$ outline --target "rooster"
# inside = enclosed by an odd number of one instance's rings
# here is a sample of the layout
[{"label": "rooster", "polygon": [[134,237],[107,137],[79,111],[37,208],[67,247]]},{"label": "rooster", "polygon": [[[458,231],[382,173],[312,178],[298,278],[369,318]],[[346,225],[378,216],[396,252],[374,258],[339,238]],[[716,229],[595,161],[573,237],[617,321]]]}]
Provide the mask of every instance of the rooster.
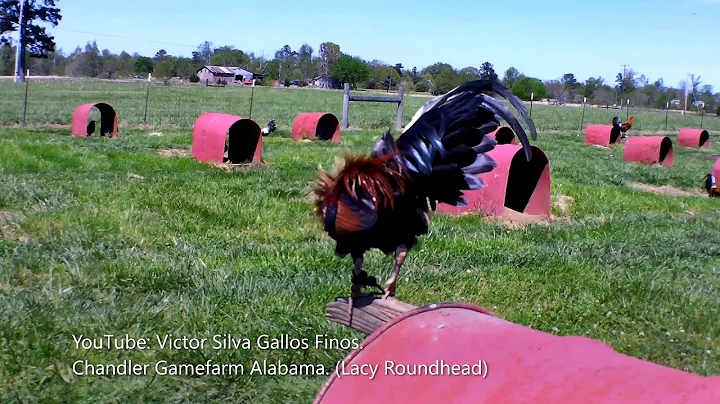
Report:
[{"label": "rooster", "polygon": [[91,120],[87,126],[86,128],[86,132],[88,137],[92,135],[95,132],[96,128],[96,122],[95,120]]},{"label": "rooster", "polygon": [[708,193],[708,197],[713,197],[717,195],[720,195],[720,187],[717,186],[715,181],[715,177],[711,174],[707,174],[704,179],[705,181],[705,188]]},{"label": "rooster", "polygon": [[[321,168],[314,188],[316,213],[322,221],[325,230],[336,243],[335,253],[342,257],[350,254],[353,261],[353,271],[351,293],[348,303],[348,315],[352,316],[353,305],[358,297],[369,295],[361,292],[365,286],[378,288],[385,299],[395,295],[397,279],[407,253],[418,241],[417,237],[429,233],[429,211],[436,209],[438,202],[459,206],[468,206],[461,191],[481,189],[485,184],[475,175],[490,171],[497,165],[486,153],[494,148],[497,143],[494,138],[485,136],[498,128],[500,119],[509,122],[521,141],[527,161],[531,159],[531,148],[524,129],[516,118],[494,95],[506,98],[525,120],[533,138],[537,136],[534,124],[520,100],[497,81],[479,80],[463,84],[444,95],[435,98],[419,109],[396,141],[387,130],[376,144],[372,153],[354,156],[347,153],[344,166],[335,174],[327,174]],[[375,247],[386,254],[395,253],[395,263],[385,289],[380,286],[374,276],[369,276],[363,269],[365,252]]]},{"label": "rooster", "polygon": [[626,135],[625,134],[632,126],[633,120],[633,116],[630,116],[627,121],[628,122],[621,123],[620,119],[617,116],[613,118],[613,126],[620,129],[620,131],[623,135],[622,134],[621,139],[626,139]]},{"label": "rooster", "polygon": [[265,127],[261,129],[262,136],[266,136],[270,133],[274,132],[276,129],[276,125],[274,120],[271,120]]}]

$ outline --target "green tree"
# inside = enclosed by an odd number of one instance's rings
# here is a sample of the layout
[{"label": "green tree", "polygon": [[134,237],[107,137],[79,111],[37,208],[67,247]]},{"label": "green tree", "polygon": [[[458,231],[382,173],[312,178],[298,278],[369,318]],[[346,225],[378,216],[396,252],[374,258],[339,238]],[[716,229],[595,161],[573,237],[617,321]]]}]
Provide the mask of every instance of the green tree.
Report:
[{"label": "green tree", "polygon": [[546,97],[547,93],[547,89],[544,83],[536,78],[526,77],[523,76],[519,78],[511,89],[512,93],[522,100],[529,101],[532,95],[534,100],[540,100]]},{"label": "green tree", "polygon": [[521,77],[521,73],[514,67],[511,67],[507,69],[501,82],[505,87],[512,89]]},{"label": "green tree", "polygon": [[299,49],[297,57],[297,64],[299,73],[301,78],[303,82],[308,82],[314,75],[315,71],[315,67],[312,56],[313,52],[313,48],[307,44],[303,44]]},{"label": "green tree", "polygon": [[120,63],[118,56],[111,53],[109,50],[105,49],[102,53],[101,58],[101,69],[103,76],[106,76],[109,80],[119,69]]},{"label": "green tree", "polygon": [[119,76],[127,77],[131,76],[134,72],[134,62],[133,57],[129,54],[127,52],[123,51],[118,57],[119,68],[118,73]]},{"label": "green tree", "polygon": [[156,63],[153,68],[153,76],[159,78],[170,78],[174,76],[172,63],[169,59],[165,59]]},{"label": "green tree", "polygon": [[617,74],[615,82],[617,83],[616,87],[619,91],[617,92],[621,95],[631,94],[636,89],[635,78],[634,80],[635,72],[632,70],[626,70],[624,76],[622,72]]},{"label": "green tree", "polygon": [[292,48],[288,45],[284,45],[282,48],[275,52],[275,61],[277,62],[278,74],[280,80],[289,81],[297,69],[297,64],[298,52],[292,50]]},{"label": "green tree", "polygon": [[330,42],[325,42],[320,44],[319,53],[320,66],[321,74],[326,76],[330,75],[331,70],[334,64],[338,59],[341,55],[340,46],[334,43]]},{"label": "green tree", "polygon": [[160,49],[155,55],[153,59],[156,61],[160,61],[166,58],[168,55],[167,56],[167,51],[164,49]]},{"label": "green tree", "polygon": [[458,78],[460,83],[476,80],[480,78],[480,72],[477,68],[471,67],[465,67],[458,72]]},{"label": "green tree", "polygon": [[139,57],[135,59],[134,66],[134,70],[136,74],[143,74],[152,73],[154,67],[153,63],[151,59],[147,57]]},{"label": "green tree", "polygon": [[15,54],[15,49],[11,46],[3,43],[0,47],[0,75],[8,76],[13,74]]},{"label": "green tree", "polygon": [[460,77],[455,70],[451,69],[442,69],[436,77],[433,83],[431,94],[436,95],[444,94],[461,84],[460,81]]},{"label": "green tree", "polygon": [[358,82],[362,82],[368,80],[370,73],[368,65],[360,58],[351,56],[349,55],[341,54],[334,63],[330,72],[330,76],[335,78],[343,83],[348,83],[355,89]]},{"label": "green tree", "polygon": [[95,41],[91,43],[86,44],[85,50],[82,56],[80,67],[81,74],[84,76],[93,77],[97,77],[100,73],[101,69],[100,52]]},{"label": "green tree", "polygon": [[375,74],[375,81],[378,83],[382,83],[383,87],[389,92],[390,89],[398,84],[401,78],[401,76],[394,67],[385,66],[380,68],[376,69]]},{"label": "green tree", "polygon": [[199,45],[198,44],[197,50],[192,52],[192,60],[199,65],[209,64],[213,55],[212,42],[206,41]]},{"label": "green tree", "polygon": [[450,64],[438,62],[424,68],[421,72],[421,76],[425,76],[433,81],[442,71],[454,71],[453,67]]},{"label": "green tree", "polygon": [[573,73],[567,73],[563,75],[560,81],[563,86],[564,91],[563,93],[568,96],[568,97],[571,102],[574,97],[574,90],[578,87],[578,83]]},{"label": "green tree", "polygon": [[480,72],[480,79],[486,80],[497,81],[498,81],[498,76],[495,71],[492,64],[490,62],[486,61],[481,66],[479,70]]},{"label": "green tree", "polygon": [[250,61],[249,57],[242,51],[234,48],[233,46],[224,46],[215,49],[213,55],[210,60],[211,64],[216,66],[235,67],[246,66]]},{"label": "green tree", "polygon": [[418,72],[416,67],[413,67],[410,75],[414,84],[418,83],[420,80],[420,75]]},{"label": "green tree", "polygon": [[[53,37],[46,32],[46,26],[42,26],[37,23],[51,24],[54,28],[62,18],[60,14],[60,9],[55,6],[56,0],[22,0],[26,2],[23,9],[24,23],[22,28],[23,36],[23,43],[19,45],[22,49],[26,50],[31,58],[47,58],[47,53],[54,51],[56,45]],[[0,0],[0,44],[11,44],[11,34],[19,30],[20,0]],[[20,63],[20,79],[24,82],[27,65],[25,52],[21,52]]]},{"label": "green tree", "polygon": [[190,78],[194,74],[196,74],[197,70],[195,64],[191,61],[193,60],[183,57],[172,60],[172,69],[175,75],[185,79]]},{"label": "green tree", "polygon": [[415,83],[414,82],[415,87],[415,89],[414,87],[415,92],[428,92],[430,89],[430,87],[426,81],[422,80]]},{"label": "green tree", "polygon": [[597,78],[591,77],[585,81],[583,96],[586,97],[591,98],[597,90],[599,88],[603,85],[604,79],[601,77]]}]

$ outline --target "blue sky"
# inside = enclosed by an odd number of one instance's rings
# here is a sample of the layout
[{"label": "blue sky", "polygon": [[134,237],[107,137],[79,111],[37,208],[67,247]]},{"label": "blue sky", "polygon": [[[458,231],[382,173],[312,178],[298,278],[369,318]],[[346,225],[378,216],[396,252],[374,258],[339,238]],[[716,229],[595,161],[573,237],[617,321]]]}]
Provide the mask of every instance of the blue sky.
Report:
[{"label": "blue sky", "polygon": [[[406,68],[421,67],[440,61],[457,67],[478,66],[486,60],[491,62],[500,76],[511,65],[525,74],[547,80],[572,72],[578,80],[600,76],[612,82],[624,63],[652,81],[662,77],[667,85],[677,86],[690,73],[701,76],[702,81],[720,91],[720,53],[716,51],[720,34],[720,0],[610,0],[606,1],[558,0],[553,1],[525,0],[506,1],[438,0],[368,0],[356,3],[318,0],[255,2],[200,1],[191,3],[161,0],[99,2],[87,0],[58,1],[63,17],[57,29],[51,29],[59,46],[66,52],[95,39],[99,47],[117,53],[123,50],[151,56],[161,48],[174,55],[190,55],[196,46],[206,40],[215,46],[230,45],[270,57],[286,43],[295,49],[308,42],[317,52],[320,43],[330,41],[339,44],[343,52],[367,59],[378,59],[390,64],[401,62]],[[189,4],[203,5],[197,9]]]}]

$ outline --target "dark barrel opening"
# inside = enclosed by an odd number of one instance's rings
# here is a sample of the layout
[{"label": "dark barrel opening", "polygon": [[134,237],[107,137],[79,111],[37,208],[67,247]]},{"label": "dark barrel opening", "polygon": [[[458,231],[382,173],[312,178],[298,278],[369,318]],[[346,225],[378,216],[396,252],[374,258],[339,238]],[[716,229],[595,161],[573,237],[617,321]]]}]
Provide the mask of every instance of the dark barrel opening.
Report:
[{"label": "dark barrel opening", "polygon": [[322,140],[331,140],[335,133],[339,125],[339,122],[336,117],[332,114],[325,114],[320,117],[317,123],[315,135],[317,139]]},{"label": "dark barrel opening", "polygon": [[700,135],[699,142],[699,147],[704,147],[705,145],[709,140],[709,132],[708,134],[707,130],[703,130]]},{"label": "dark barrel opening", "polygon": [[526,208],[534,192],[545,167],[548,163],[548,159],[540,149],[531,145],[532,153],[531,161],[527,161],[524,153],[521,148],[515,155],[512,160],[509,172],[504,205],[509,208],[522,213]]},{"label": "dark barrel opening", "polygon": [[[114,126],[116,115],[114,108],[108,104],[104,103],[98,103],[93,106],[98,109],[100,113],[100,129],[99,136],[106,136],[104,135],[112,136],[114,131]],[[95,130],[95,125],[88,125],[88,136],[92,134]]]},{"label": "dark barrel opening", "polygon": [[661,163],[665,160],[668,154],[672,148],[672,141],[667,137],[665,137],[661,142],[659,160],[660,164]]},{"label": "dark barrel opening", "polygon": [[255,153],[261,134],[261,129],[255,122],[249,119],[240,119],[231,126],[228,130],[227,144],[228,150],[228,162],[234,164],[238,164],[251,162]]},{"label": "dark barrel opening", "polygon": [[507,127],[502,127],[497,130],[495,137],[498,144],[511,144],[515,136],[514,132],[511,128]]}]

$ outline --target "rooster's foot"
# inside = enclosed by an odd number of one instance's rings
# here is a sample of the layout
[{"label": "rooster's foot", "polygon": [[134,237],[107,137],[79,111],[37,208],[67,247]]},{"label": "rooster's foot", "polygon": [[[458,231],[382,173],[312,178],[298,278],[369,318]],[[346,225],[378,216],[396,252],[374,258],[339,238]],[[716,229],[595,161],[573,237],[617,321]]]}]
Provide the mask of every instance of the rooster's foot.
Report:
[{"label": "rooster's foot", "polygon": [[[361,270],[358,274],[353,276],[352,281],[351,293],[348,299],[348,315],[351,317],[354,304],[357,300],[363,297],[385,294],[385,290],[378,284],[376,277],[372,276],[368,276],[367,271]],[[365,286],[378,288],[380,292],[372,292],[366,293],[361,291]]]}]

